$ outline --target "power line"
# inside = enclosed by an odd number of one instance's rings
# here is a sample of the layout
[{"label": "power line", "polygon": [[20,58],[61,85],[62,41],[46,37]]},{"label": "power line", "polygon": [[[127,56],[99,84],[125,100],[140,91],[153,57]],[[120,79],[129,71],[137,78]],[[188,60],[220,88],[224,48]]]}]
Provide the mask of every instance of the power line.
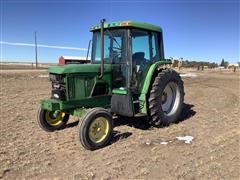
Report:
[{"label": "power line", "polygon": [[[73,47],[64,46],[52,45],[38,44],[37,47],[40,48],[51,48],[58,49],[73,50],[82,51],[86,51],[89,49],[85,48]],[[29,43],[14,42],[0,41],[0,44],[14,46],[22,46],[35,47],[35,44]]]}]

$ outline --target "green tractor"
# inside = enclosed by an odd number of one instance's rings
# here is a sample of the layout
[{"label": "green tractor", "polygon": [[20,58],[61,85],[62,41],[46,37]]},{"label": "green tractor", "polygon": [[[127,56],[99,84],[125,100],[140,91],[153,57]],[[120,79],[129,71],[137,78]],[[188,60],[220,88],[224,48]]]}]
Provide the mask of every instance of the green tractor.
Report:
[{"label": "green tractor", "polygon": [[50,99],[42,100],[38,113],[37,121],[41,128],[46,131],[52,131],[64,128],[68,120],[70,115],[81,117],[79,122],[78,135],[80,141],[84,148],[91,150],[102,148],[110,142],[113,129],[113,116],[133,117],[137,115],[146,116],[150,125],[158,127],[165,126],[175,122],[178,118],[182,110],[184,97],[184,91],[183,82],[178,73],[169,68],[171,61],[164,59],[163,38],[161,28],[150,24],[131,21],[127,21],[107,23],[102,19],[99,26],[95,26],[90,30],[93,34],[91,56],[91,61],[83,63],[61,65],[48,68],[49,78],[52,83],[52,95]]}]

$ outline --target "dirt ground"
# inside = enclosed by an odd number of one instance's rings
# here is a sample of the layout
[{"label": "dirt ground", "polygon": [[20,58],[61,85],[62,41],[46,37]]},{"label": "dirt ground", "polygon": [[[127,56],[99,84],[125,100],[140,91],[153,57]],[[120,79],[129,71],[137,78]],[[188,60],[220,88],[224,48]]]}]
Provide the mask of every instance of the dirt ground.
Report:
[{"label": "dirt ground", "polygon": [[[240,97],[240,72],[234,73],[225,71],[207,72],[191,72],[190,76],[184,76],[185,92],[185,105],[178,123],[165,128],[150,128],[143,118],[127,119],[115,119],[114,135],[110,145],[102,149],[94,151],[88,151],[81,147],[77,138],[77,119],[72,117],[65,129],[51,133],[45,132],[38,127],[36,116],[40,99],[49,98],[51,85],[46,77],[47,73],[43,70],[39,71],[6,71],[2,70],[0,74],[1,81],[0,102],[0,179],[100,179],[229,179],[240,179],[239,141],[240,109],[239,105]],[[192,135],[194,138],[191,144],[187,144],[182,141],[177,141],[176,136]],[[169,144],[160,144],[165,141]]]}]

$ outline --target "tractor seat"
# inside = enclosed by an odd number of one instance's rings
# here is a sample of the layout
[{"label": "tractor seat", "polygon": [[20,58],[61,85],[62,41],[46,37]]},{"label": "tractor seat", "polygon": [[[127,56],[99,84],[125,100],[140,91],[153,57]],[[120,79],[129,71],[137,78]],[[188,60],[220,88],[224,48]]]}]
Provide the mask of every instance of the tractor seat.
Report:
[{"label": "tractor seat", "polygon": [[132,57],[132,61],[133,65],[141,65],[145,63],[146,62],[145,57],[144,59],[145,53],[143,52],[137,52],[133,54]]},{"label": "tractor seat", "polygon": [[146,59],[144,58],[145,54],[144,52],[137,52],[132,55],[132,63],[133,67],[132,67],[133,69],[132,80],[131,82],[132,92],[137,93],[138,93],[138,88],[140,84],[140,78],[142,77],[141,73],[142,75],[142,70],[141,70],[146,62]]}]

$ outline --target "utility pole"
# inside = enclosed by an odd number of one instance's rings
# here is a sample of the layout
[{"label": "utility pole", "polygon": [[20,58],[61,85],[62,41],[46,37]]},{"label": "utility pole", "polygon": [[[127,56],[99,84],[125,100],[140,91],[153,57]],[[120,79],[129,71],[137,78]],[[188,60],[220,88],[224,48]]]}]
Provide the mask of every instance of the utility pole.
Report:
[{"label": "utility pole", "polygon": [[36,66],[36,70],[38,67],[38,60],[37,47],[37,33],[35,30],[35,54]]}]

